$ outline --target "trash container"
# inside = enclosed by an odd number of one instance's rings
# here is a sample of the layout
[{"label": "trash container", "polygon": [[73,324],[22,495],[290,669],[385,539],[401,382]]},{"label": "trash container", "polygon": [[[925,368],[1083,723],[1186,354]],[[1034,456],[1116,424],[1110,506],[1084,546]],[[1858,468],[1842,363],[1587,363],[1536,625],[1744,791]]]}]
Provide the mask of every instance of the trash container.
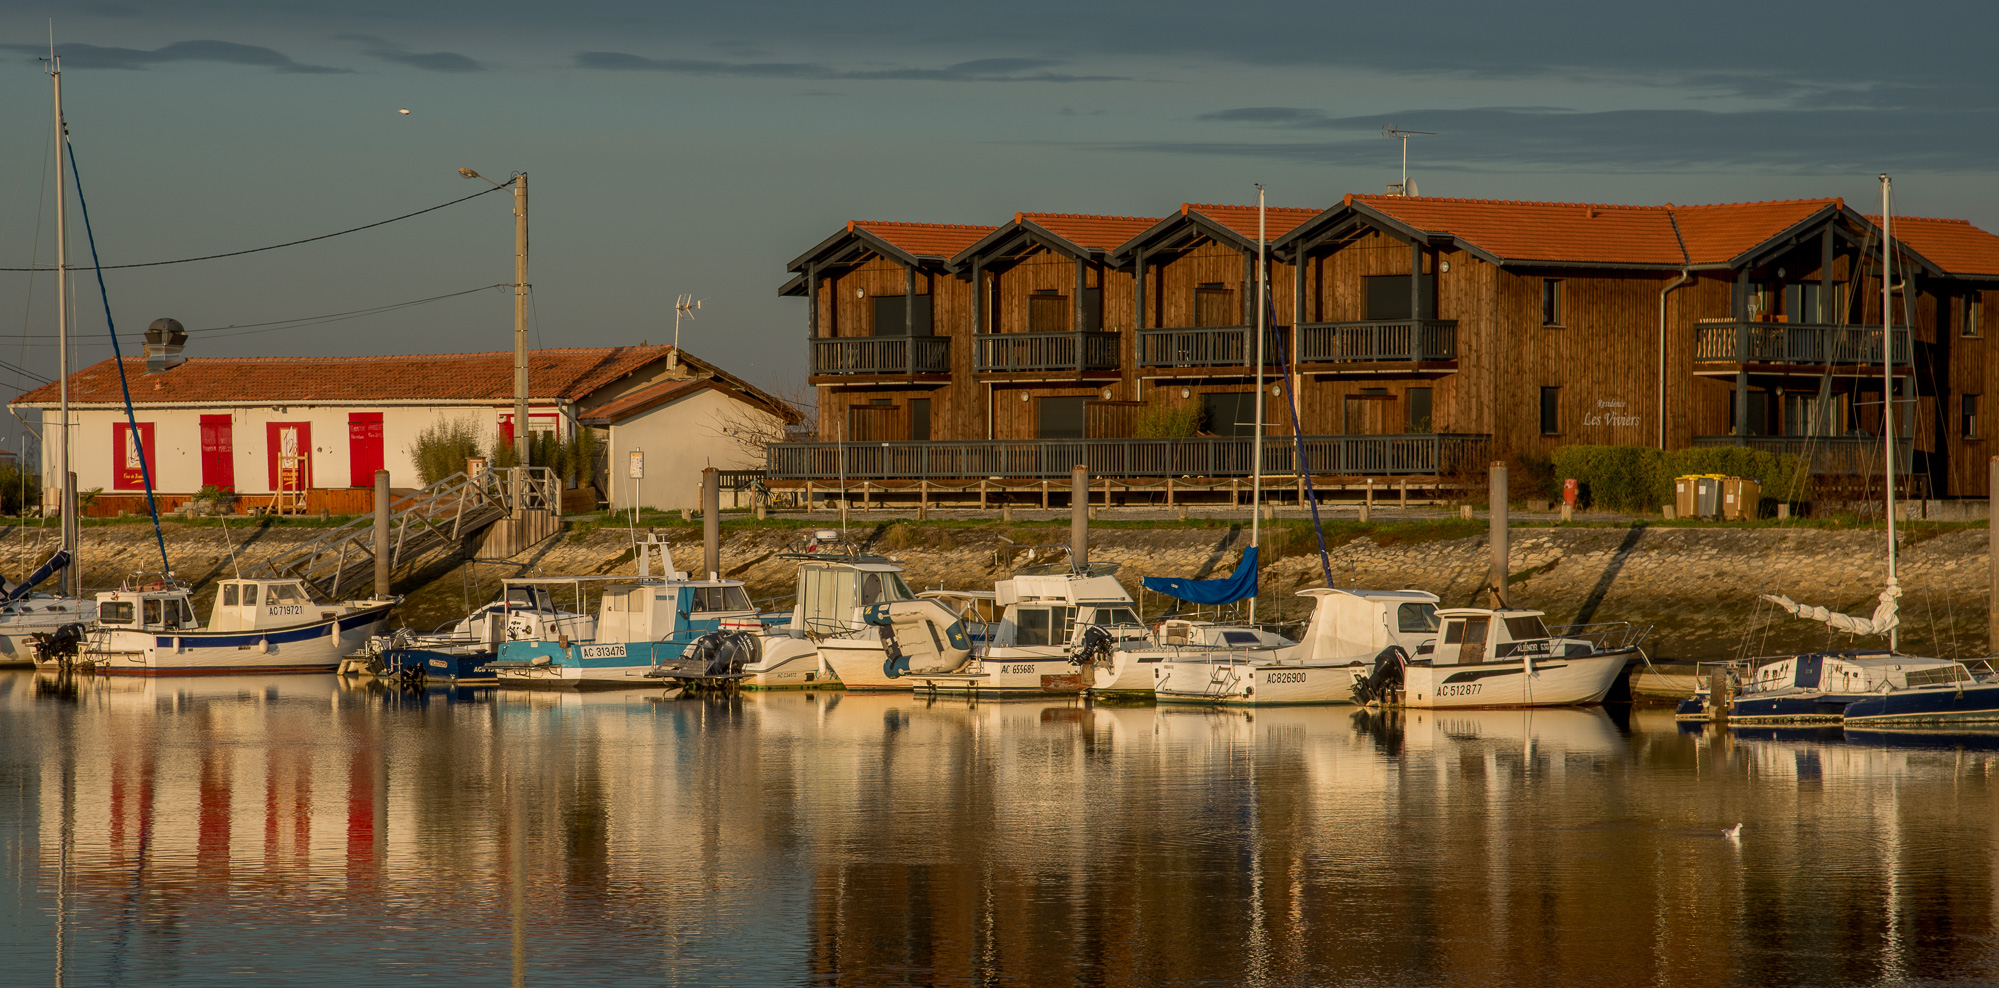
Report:
[{"label": "trash container", "polygon": [[1695,517],[1695,499],[1696,475],[1686,475],[1675,478],[1674,486],[1675,496],[1675,518],[1686,519]]},{"label": "trash container", "polygon": [[1694,504],[1696,517],[1707,519],[1715,519],[1721,517],[1722,501],[1722,482],[1725,478],[1720,475],[1699,475],[1694,478],[1695,486]]},{"label": "trash container", "polygon": [[1727,520],[1754,520],[1759,516],[1760,496],[1760,482],[1749,478],[1729,477],[1722,481],[1722,517]]}]

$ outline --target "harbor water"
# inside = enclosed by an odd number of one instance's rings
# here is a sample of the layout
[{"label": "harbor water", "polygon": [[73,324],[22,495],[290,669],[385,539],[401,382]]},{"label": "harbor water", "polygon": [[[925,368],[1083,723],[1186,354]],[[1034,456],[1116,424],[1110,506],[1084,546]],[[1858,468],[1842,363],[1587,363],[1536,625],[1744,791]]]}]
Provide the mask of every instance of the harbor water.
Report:
[{"label": "harbor water", "polygon": [[666,700],[657,691],[587,694],[504,692],[397,694],[314,676],[56,680],[24,672],[0,674],[0,836],[6,855],[4,984],[1087,985],[1695,985],[1991,983],[1999,971],[1999,737],[1682,729],[1666,710],[1611,708],[1378,713],[1342,706],[1243,710],[803,693]]}]

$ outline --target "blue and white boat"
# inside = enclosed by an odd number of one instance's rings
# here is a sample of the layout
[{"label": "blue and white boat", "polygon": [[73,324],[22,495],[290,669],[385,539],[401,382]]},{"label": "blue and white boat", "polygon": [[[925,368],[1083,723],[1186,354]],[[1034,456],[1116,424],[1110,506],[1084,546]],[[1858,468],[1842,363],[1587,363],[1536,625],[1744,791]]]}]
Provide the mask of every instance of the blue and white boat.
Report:
[{"label": "blue and white boat", "polygon": [[520,620],[526,636],[501,642],[498,658],[489,663],[500,685],[554,688],[609,688],[658,686],[660,680],[647,676],[657,665],[678,660],[688,647],[708,633],[723,631],[763,632],[764,625],[740,580],[694,580],[676,572],[667,578],[621,576],[512,579],[505,582],[510,595],[516,589],[535,592],[531,609],[509,613],[509,628]]},{"label": "blue and white boat", "polygon": [[493,684],[498,677],[490,665],[498,656],[501,645],[510,639],[559,638],[564,632],[587,638],[594,635],[595,619],[558,608],[547,586],[510,586],[498,598],[460,620],[425,635],[405,629],[369,640],[368,672],[403,685],[428,683],[470,685]]},{"label": "blue and white boat", "polygon": [[233,579],[220,582],[207,625],[196,619],[187,586],[165,583],[126,587],[97,594],[97,627],[82,634],[71,655],[52,654],[38,661],[48,665],[74,665],[113,675],[161,675],[330,672],[386,625],[388,611],[401,600],[397,596],[323,604],[314,601],[301,582],[294,579]]},{"label": "blue and white boat", "polygon": [[[1839,723],[1862,701],[1940,687],[1946,692],[1955,692],[1960,685],[1969,685],[1972,678],[1963,665],[1955,660],[1908,656],[1884,649],[1790,655],[1757,665],[1729,704],[1727,718],[1733,725]],[[1683,719],[1704,719],[1710,699],[1705,689],[1681,703],[1675,715]]]}]

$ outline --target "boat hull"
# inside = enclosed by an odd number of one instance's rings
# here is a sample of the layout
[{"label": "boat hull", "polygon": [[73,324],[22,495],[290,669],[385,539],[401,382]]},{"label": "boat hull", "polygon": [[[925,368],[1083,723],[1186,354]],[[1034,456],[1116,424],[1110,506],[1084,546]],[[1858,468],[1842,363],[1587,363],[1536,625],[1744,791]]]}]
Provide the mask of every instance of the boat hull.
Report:
[{"label": "boat hull", "polygon": [[1727,720],[1735,725],[1780,724],[1828,724],[1841,722],[1848,706],[1865,697],[1860,694],[1802,692],[1788,695],[1739,697],[1730,705]]},{"label": "boat hull", "polygon": [[1160,703],[1199,703],[1250,706],[1351,704],[1354,683],[1368,674],[1369,666],[1358,662],[1331,664],[1269,663],[1239,663],[1168,660],[1154,665],[1154,695]]},{"label": "boat hull", "polygon": [[498,656],[495,651],[457,652],[417,648],[387,650],[382,653],[384,674],[388,678],[419,676],[426,681],[442,683],[493,683],[498,678],[489,665]]},{"label": "boat hull", "polygon": [[1414,662],[1404,670],[1403,706],[1434,709],[1492,707],[1566,706],[1600,702],[1617,680],[1635,651],[1622,650],[1581,656],[1547,657],[1534,660],[1531,673],[1524,662],[1515,660],[1462,665],[1434,666]]},{"label": "boat hull", "polygon": [[324,673],[334,671],[342,659],[363,646],[369,638],[383,632],[392,603],[359,608],[348,614],[292,628],[239,632],[196,631],[173,635],[100,629],[93,634],[78,659],[103,675],[205,675],[251,673]]},{"label": "boat hull", "polygon": [[490,664],[499,685],[509,687],[575,689],[659,688],[663,682],[647,675],[659,662],[678,659],[688,646],[683,642],[643,642],[608,644],[568,644],[537,640],[504,643],[499,657]]},{"label": "boat hull", "polygon": [[1067,655],[1041,656],[1013,656],[973,660],[963,672],[939,675],[909,675],[900,678],[909,680],[911,690],[927,694],[979,696],[984,695],[1074,695],[1094,690],[1098,682],[1116,682],[1126,663],[1125,654],[1114,652],[1110,667],[1072,663]]},{"label": "boat hull", "polygon": [[1980,724],[1999,723],[1999,683],[1987,683],[1959,689],[1948,687],[1930,687],[1900,690],[1871,695],[1847,705],[1842,712],[1844,723],[1854,727],[1882,726],[1919,726],[1949,724]]},{"label": "boat hull", "polygon": [[909,691],[914,687],[909,677],[889,677],[885,670],[886,656],[878,640],[871,636],[824,640],[819,643],[818,653],[828,672],[850,691]]},{"label": "boat hull", "polygon": [[817,647],[808,640],[773,636],[764,639],[761,656],[757,662],[745,666],[740,688],[757,690],[834,689],[842,685],[824,666]]}]

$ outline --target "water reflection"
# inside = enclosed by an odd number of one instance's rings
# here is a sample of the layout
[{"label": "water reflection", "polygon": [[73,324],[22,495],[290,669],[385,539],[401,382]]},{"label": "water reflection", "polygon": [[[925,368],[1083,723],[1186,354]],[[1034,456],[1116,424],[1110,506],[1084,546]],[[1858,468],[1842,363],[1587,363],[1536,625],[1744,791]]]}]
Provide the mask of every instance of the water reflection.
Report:
[{"label": "water reflection", "polygon": [[1,818],[15,891],[8,921],[16,968],[75,983],[262,981],[338,984],[408,980],[586,984],[1105,984],[1266,983],[1634,984],[1990,980],[1998,872],[1993,737],[1681,732],[1666,711],[1357,711],[1349,707],[1232,710],[803,694],[664,701],[655,694],[390,693],[342,688],[330,677],[51,681],[20,674],[0,680]]}]

